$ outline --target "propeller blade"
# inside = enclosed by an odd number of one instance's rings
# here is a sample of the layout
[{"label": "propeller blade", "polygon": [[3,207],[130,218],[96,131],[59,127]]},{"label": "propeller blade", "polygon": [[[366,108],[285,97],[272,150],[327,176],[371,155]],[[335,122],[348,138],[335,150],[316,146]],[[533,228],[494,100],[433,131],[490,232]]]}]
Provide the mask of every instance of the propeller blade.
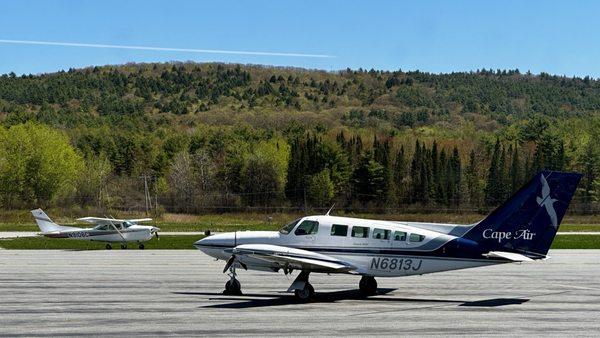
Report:
[{"label": "propeller blade", "polygon": [[223,273],[224,273],[229,269],[234,262],[236,257],[234,256],[236,255],[232,255],[228,260],[226,263],[225,268],[224,266]]},{"label": "propeller blade", "polygon": [[248,269],[246,264],[238,260],[238,262],[242,267],[243,268],[247,271]]}]

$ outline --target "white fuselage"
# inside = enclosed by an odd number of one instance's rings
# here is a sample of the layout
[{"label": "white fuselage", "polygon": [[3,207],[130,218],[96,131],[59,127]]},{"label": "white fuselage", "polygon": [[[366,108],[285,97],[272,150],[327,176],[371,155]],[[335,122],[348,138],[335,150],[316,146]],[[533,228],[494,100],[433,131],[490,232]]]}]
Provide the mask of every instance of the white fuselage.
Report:
[{"label": "white fuselage", "polygon": [[[226,260],[231,256],[233,247],[245,244],[265,244],[305,250],[345,261],[356,267],[353,273],[372,276],[393,277],[414,275],[489,265],[499,263],[482,257],[462,258],[446,256],[442,253],[433,253],[438,249],[461,234],[469,230],[472,226],[466,226],[443,224],[396,222],[327,216],[310,216],[302,219],[287,233],[272,231],[246,231],[213,235],[196,242],[195,246],[206,254],[219,259]],[[244,255],[238,259],[250,269],[270,271],[279,271],[280,265]],[[318,229],[315,233],[304,234],[298,230],[300,224],[306,220],[318,222]],[[353,227],[368,228],[368,232],[361,233]],[[347,226],[345,236],[343,230]]]},{"label": "white fuselage", "polygon": [[125,229],[121,229],[118,231],[114,229],[99,230],[97,229],[72,228],[53,233],[43,233],[44,236],[52,238],[66,238],[80,240],[107,242],[118,242],[122,243],[127,242],[136,242],[140,243],[148,241],[153,238],[153,231],[154,227],[141,225],[133,225]]}]

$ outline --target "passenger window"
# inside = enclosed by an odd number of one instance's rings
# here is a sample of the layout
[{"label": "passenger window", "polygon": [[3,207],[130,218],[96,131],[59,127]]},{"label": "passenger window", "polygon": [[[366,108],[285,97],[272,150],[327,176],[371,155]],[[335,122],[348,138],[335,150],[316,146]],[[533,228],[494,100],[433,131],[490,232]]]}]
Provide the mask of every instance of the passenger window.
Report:
[{"label": "passenger window", "polygon": [[381,229],[375,228],[373,232],[373,238],[378,239],[388,240],[390,236],[390,230]]},{"label": "passenger window", "polygon": [[348,228],[348,226],[346,225],[333,224],[331,230],[331,236],[347,236]]},{"label": "passenger window", "polygon": [[352,229],[352,237],[361,238],[368,238],[370,229],[369,227],[355,226]]},{"label": "passenger window", "polygon": [[405,232],[399,231],[395,231],[394,236],[394,240],[397,241],[406,241],[406,237],[407,233]]},{"label": "passenger window", "polygon": [[295,232],[295,235],[305,235],[316,234],[318,230],[318,225],[320,224],[316,221],[305,220],[298,227]]},{"label": "passenger window", "polygon": [[409,237],[410,242],[420,242],[424,240],[425,236],[413,233],[411,233]]}]

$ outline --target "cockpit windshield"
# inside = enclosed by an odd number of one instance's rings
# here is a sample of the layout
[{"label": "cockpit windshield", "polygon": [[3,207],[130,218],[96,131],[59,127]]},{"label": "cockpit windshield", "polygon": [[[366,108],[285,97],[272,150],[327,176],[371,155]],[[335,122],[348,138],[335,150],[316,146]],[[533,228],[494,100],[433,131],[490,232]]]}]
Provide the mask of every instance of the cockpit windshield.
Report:
[{"label": "cockpit windshield", "polygon": [[298,223],[301,219],[302,218],[300,218],[293,221],[282,227],[279,231],[281,234],[285,234],[286,235],[290,233]]},{"label": "cockpit windshield", "polygon": [[126,221],[122,223],[123,227],[124,228],[128,228],[133,225],[135,225],[129,221]]}]

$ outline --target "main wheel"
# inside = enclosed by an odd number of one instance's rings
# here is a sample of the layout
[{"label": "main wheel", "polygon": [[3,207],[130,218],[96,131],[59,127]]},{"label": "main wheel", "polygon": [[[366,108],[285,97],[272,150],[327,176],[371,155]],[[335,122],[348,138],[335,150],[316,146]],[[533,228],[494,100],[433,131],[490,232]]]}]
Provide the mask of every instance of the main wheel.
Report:
[{"label": "main wheel", "polygon": [[225,287],[224,294],[229,295],[241,295],[241,283],[236,279],[230,279],[230,280],[226,282]]},{"label": "main wheel", "polygon": [[144,244],[142,243],[139,244],[139,249],[142,250],[145,248]]},{"label": "main wheel", "polygon": [[127,249],[127,245],[125,244],[121,244],[121,249]]},{"label": "main wheel", "polygon": [[107,245],[105,246],[107,250],[111,250],[112,248],[113,247],[109,244],[105,244]]},{"label": "main wheel", "polygon": [[359,288],[362,294],[366,296],[371,296],[376,294],[377,292],[377,283],[374,277],[370,276],[363,276],[360,281],[359,284]]},{"label": "main wheel", "polygon": [[306,282],[304,288],[302,289],[298,289],[294,291],[294,294],[297,299],[301,301],[307,301],[309,300],[313,297],[314,293],[314,289],[313,287],[310,283]]}]

